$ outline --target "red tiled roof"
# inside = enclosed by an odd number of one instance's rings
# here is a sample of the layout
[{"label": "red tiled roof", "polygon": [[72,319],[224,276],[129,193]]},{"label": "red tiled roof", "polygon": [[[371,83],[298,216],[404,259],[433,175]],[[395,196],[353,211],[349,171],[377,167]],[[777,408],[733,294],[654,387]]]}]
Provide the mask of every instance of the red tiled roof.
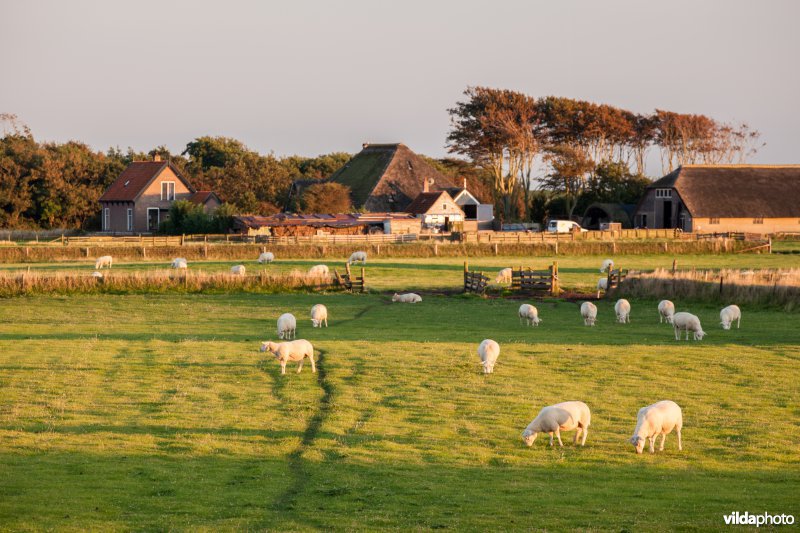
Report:
[{"label": "red tiled roof", "polygon": [[134,201],[153,179],[159,175],[165,168],[170,167],[176,175],[180,179],[185,183],[190,190],[194,192],[192,187],[181,175],[178,170],[166,161],[141,161],[137,162],[132,162],[111,185],[99,199],[100,202],[109,201]]},{"label": "red tiled roof", "polygon": [[436,203],[442,194],[447,194],[446,191],[435,191],[433,192],[423,192],[418,195],[406,209],[407,212],[417,215],[427,213]]},{"label": "red tiled roof", "polygon": [[205,204],[211,196],[216,196],[214,192],[210,191],[196,191],[189,199],[190,202],[201,205]]}]

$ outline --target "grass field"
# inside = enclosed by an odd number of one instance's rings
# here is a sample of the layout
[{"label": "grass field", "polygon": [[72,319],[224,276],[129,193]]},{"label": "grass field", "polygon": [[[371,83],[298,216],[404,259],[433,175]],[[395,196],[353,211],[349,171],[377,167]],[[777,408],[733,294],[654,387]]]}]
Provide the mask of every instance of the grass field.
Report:
[{"label": "grass field", "polygon": [[[727,332],[718,327],[718,308],[694,306],[709,335],[701,342],[675,342],[671,328],[658,323],[654,302],[633,302],[631,325],[614,324],[611,303],[601,302],[597,328],[583,327],[576,304],[556,301],[538,304],[543,323],[538,329],[519,326],[515,313],[520,302],[434,295],[415,305],[391,304],[385,295],[235,295],[36,296],[0,302],[0,530],[309,530],[313,529],[612,530],[723,529],[723,514],[739,511],[800,514],[800,365],[800,336],[795,315],[744,307],[742,329]],[[549,448],[541,437],[532,449],[524,446],[519,435],[541,406],[569,399],[583,399],[594,411],[586,448],[575,448],[567,434],[564,450]],[[668,436],[665,452],[637,456],[628,443],[639,407],[667,397],[682,405],[684,416],[684,451],[677,452],[675,435]],[[311,340],[319,352],[319,372],[280,375],[278,364],[257,351],[259,341],[274,337],[275,318],[287,310],[299,316],[299,336]],[[502,350],[494,375],[482,376],[475,349],[487,336],[499,341]],[[330,329],[312,329],[306,315],[312,304],[321,302],[330,309]],[[460,275],[456,266],[436,262],[424,279]],[[596,260],[577,264],[588,275]]]}]

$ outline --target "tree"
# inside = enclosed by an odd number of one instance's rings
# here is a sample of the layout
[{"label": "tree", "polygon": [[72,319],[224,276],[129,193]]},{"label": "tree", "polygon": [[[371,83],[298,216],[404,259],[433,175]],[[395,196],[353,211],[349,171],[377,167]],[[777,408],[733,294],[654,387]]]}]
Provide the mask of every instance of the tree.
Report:
[{"label": "tree", "polygon": [[632,174],[628,166],[623,163],[606,160],[596,166],[594,175],[588,184],[586,193],[591,201],[621,203],[625,204],[636,203],[644,194],[645,190],[652,182],[644,176],[639,174]]},{"label": "tree", "polygon": [[567,213],[569,220],[573,217],[574,211],[581,193],[585,190],[587,181],[587,174],[594,169],[594,164],[583,152],[569,145],[558,145],[549,148],[549,151],[544,160],[551,166],[552,172],[546,176],[543,182],[543,187],[563,196]]},{"label": "tree", "polygon": [[325,182],[308,186],[302,193],[300,201],[301,213],[346,213],[352,211],[352,206],[350,196],[350,188],[341,184],[332,182]]}]

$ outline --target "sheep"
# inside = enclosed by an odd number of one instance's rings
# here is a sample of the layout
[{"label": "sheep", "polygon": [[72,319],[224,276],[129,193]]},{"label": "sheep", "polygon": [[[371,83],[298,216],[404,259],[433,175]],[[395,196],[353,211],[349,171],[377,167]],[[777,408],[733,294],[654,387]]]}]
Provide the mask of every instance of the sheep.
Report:
[{"label": "sheep", "polygon": [[366,266],[367,256],[366,252],[362,251],[356,251],[351,254],[348,260],[348,264],[352,264],[359,261],[361,263]]},{"label": "sheep", "polygon": [[500,270],[495,280],[495,283],[510,283],[512,280],[512,268],[505,268]]},{"label": "sheep", "polygon": [[496,341],[489,339],[485,339],[480,344],[477,351],[480,358],[484,374],[493,373],[493,369],[500,352],[500,347]]},{"label": "sheep", "polygon": [[242,276],[242,277],[246,275],[246,267],[243,265],[234,265],[236,266],[232,266],[230,270],[232,275]]},{"label": "sheep", "polygon": [[176,269],[187,269],[188,267],[187,260],[184,258],[174,258],[171,264],[171,268]]},{"label": "sheep", "polygon": [[627,299],[619,299],[615,304],[615,312],[619,323],[630,323],[630,317],[631,305]]},{"label": "sheep", "polygon": [[518,313],[521,324],[524,318],[526,325],[538,326],[541,321],[538,316],[538,311],[536,307],[532,305],[528,304],[524,304],[520,306]]},{"label": "sheep", "polygon": [[323,322],[326,328],[328,325],[327,319],[328,317],[328,312],[326,306],[322,304],[315,304],[311,309],[310,315],[313,327],[322,327]]},{"label": "sheep", "polygon": [[675,315],[675,306],[671,301],[667,300],[661,300],[658,305],[659,319],[661,323],[665,322],[669,324],[672,324],[674,313]]},{"label": "sheep", "polygon": [[260,349],[261,352],[271,352],[281,364],[281,375],[285,375],[285,369],[288,361],[299,361],[297,373],[301,372],[303,364],[305,358],[308,357],[311,363],[312,372],[316,372],[314,357],[314,350],[312,344],[308,341],[303,339],[286,342],[263,342]]},{"label": "sheep", "polygon": [[257,262],[260,264],[266,263],[270,263],[274,261],[274,254],[271,252],[264,252],[259,255]]},{"label": "sheep", "polygon": [[103,278],[103,274],[102,273],[98,271],[95,271],[90,275],[94,278],[102,279]]},{"label": "sheep", "polygon": [[417,303],[422,301],[422,298],[418,294],[412,293],[399,294],[395,293],[392,298],[392,302],[409,303]]},{"label": "sheep", "polygon": [[724,330],[730,330],[734,319],[737,323],[737,330],[740,326],[741,316],[741,312],[740,308],[736,305],[731,305],[722,309],[720,312],[721,325]]},{"label": "sheep", "polygon": [[313,266],[309,271],[308,274],[309,277],[316,278],[327,277],[329,274],[329,268],[323,264]]},{"label": "sheep", "polygon": [[636,427],[630,441],[636,449],[637,454],[642,454],[646,439],[649,441],[650,452],[654,453],[654,445],[658,434],[663,436],[658,450],[663,452],[666,435],[675,429],[677,434],[679,451],[682,451],[681,431],[682,427],[682,414],[681,409],[674,401],[664,400],[638,410]]},{"label": "sheep", "polygon": [[597,313],[597,307],[593,303],[589,302],[583,302],[580,309],[582,317],[584,318],[584,324],[587,326],[594,326],[596,321]]},{"label": "sheep", "polygon": [[702,329],[699,318],[697,316],[687,312],[680,312],[673,315],[673,326],[676,340],[680,340],[680,330],[686,330],[686,339],[688,342],[689,336],[689,332],[692,331],[694,340],[702,340],[706,333]]},{"label": "sheep", "polygon": [[548,433],[550,437],[550,446],[553,447],[553,433],[557,438],[559,445],[563,448],[563,443],[560,436],[561,431],[577,430],[574,439],[574,444],[578,443],[579,437],[581,437],[581,446],[585,445],[591,418],[590,408],[584,403],[579,401],[568,401],[542,408],[536,417],[526,428],[522,434],[522,438],[527,446],[532,446],[539,433]]},{"label": "sheep", "polygon": [[110,269],[112,266],[112,256],[108,255],[98,257],[95,263],[95,270],[99,270],[106,266]]},{"label": "sheep", "polygon": [[291,339],[292,337],[296,338],[296,318],[290,313],[284,313],[277,319],[277,334],[280,339]]},{"label": "sheep", "polygon": [[608,287],[608,278],[606,277],[602,277],[598,279],[597,286],[597,298],[601,297],[600,296],[600,291],[602,290],[606,291]]},{"label": "sheep", "polygon": [[600,271],[602,273],[607,272],[613,269],[614,263],[615,262],[611,259],[608,259],[604,260],[601,266]]}]

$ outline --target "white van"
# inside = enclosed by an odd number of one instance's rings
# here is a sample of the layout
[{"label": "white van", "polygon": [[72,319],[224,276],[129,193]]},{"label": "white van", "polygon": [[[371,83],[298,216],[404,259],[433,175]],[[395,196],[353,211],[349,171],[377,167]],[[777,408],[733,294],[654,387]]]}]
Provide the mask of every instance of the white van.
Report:
[{"label": "white van", "polygon": [[574,231],[586,232],[587,230],[582,228],[580,225],[573,221],[567,220],[550,220],[546,230],[551,233],[570,233]]}]

